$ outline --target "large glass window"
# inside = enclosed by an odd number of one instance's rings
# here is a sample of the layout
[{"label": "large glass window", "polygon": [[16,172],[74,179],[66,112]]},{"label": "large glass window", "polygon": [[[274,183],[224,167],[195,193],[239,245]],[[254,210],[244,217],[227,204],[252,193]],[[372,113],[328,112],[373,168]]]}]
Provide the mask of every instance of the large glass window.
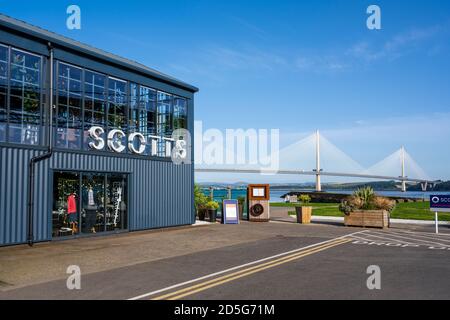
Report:
[{"label": "large glass window", "polygon": [[[158,91],[157,96],[157,136],[162,137],[171,137],[173,131],[172,112],[172,95],[162,92]],[[166,141],[162,140],[159,140],[158,145],[158,156],[165,157],[166,153]]]},{"label": "large glass window", "polygon": [[84,148],[89,150],[89,137],[88,130],[93,126],[99,126],[105,129],[106,125],[106,76],[93,72],[85,71],[84,88],[85,92],[84,101]]},{"label": "large glass window", "polygon": [[154,136],[156,133],[156,91],[141,85],[139,88],[136,84],[131,84],[130,89],[131,87],[130,121],[130,132],[139,132],[147,138],[148,143],[144,154],[147,155],[151,153],[150,136]]},{"label": "large glass window", "polygon": [[186,99],[178,97],[174,97],[173,110],[173,128],[174,130],[179,129],[187,129],[187,103]]},{"label": "large glass window", "polygon": [[7,100],[8,78],[8,64],[9,60],[8,47],[0,45],[0,142],[6,141],[7,119]]},{"label": "large glass window", "polygon": [[[127,135],[127,99],[126,82],[124,81],[109,77],[108,82],[108,120],[107,124],[109,129],[119,129],[123,131]],[[115,139],[120,139],[122,145],[126,145],[126,136],[120,137],[120,136],[116,134]]]},{"label": "large glass window", "polygon": [[128,228],[127,203],[127,175],[123,174],[55,172],[54,177],[53,193],[54,197],[53,204],[53,237],[70,236],[80,234],[89,234],[126,229]]},{"label": "large glass window", "polygon": [[11,49],[10,78],[10,101],[9,124],[9,142],[35,145],[39,143],[41,120],[40,108],[41,92],[41,57],[15,49]]},{"label": "large glass window", "polygon": [[82,69],[62,63],[58,63],[58,70],[57,85],[58,89],[57,94],[57,120],[56,139],[55,144],[57,147],[74,149],[80,148],[81,144],[82,110]]}]

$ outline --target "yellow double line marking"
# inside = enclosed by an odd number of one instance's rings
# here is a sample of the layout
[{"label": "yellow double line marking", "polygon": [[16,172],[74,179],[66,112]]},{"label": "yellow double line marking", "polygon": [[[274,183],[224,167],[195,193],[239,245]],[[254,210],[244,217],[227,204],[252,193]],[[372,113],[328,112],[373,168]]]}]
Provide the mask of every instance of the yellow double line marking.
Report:
[{"label": "yellow double line marking", "polygon": [[217,278],[210,280],[173,292],[153,298],[152,300],[176,300],[220,285],[267,269],[296,260],[309,255],[343,244],[352,241],[351,239],[347,239],[341,238],[315,247],[298,252],[267,262],[248,268]]}]

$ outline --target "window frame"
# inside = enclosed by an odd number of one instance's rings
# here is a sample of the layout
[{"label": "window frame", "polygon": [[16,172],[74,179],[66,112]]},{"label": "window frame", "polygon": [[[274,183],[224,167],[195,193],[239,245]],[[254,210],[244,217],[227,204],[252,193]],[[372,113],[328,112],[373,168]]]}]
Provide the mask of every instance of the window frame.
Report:
[{"label": "window frame", "polygon": [[[86,68],[82,68],[83,88],[82,114],[82,137],[83,135],[81,150],[87,150],[87,151],[91,150],[84,142],[84,138],[86,126],[85,116],[86,108],[85,106],[87,101],[86,96],[85,88],[86,82],[86,72],[98,75],[104,77],[103,98],[103,103],[104,103],[103,107],[104,109],[102,113],[102,121],[103,119],[102,127],[107,128],[108,118],[107,114],[108,110],[108,75],[104,73],[99,72]],[[92,94],[92,100],[95,104],[95,93]],[[91,84],[96,88],[95,81]],[[96,105],[94,105],[92,111],[94,113],[95,113],[94,109]],[[108,150],[102,150],[103,153]]]},{"label": "window frame", "polygon": [[[6,136],[5,143],[14,145],[39,147],[44,145],[44,134],[43,126],[44,120],[43,93],[44,89],[43,86],[46,73],[44,69],[44,56],[33,52],[21,49],[15,46],[0,43],[4,47],[8,47],[7,80],[7,111],[6,132]],[[37,143],[35,144],[24,143],[22,142],[11,141],[11,79],[12,71],[11,73],[12,58],[13,50],[21,53],[39,58],[39,70],[38,85],[39,89],[38,110],[38,115],[39,119],[36,125],[38,128]],[[23,106],[20,115],[23,117]],[[25,67],[27,69],[31,68]]]},{"label": "window frame", "polygon": [[[72,149],[69,147],[56,146],[59,126],[59,114],[60,94],[59,79],[60,75],[59,73],[61,64],[74,68],[81,70],[80,87],[81,91],[80,92],[80,115],[81,121],[79,139],[79,146],[76,150],[82,150],[83,141],[84,115],[84,98],[85,94],[83,84],[84,86],[84,68],[59,60],[55,60],[54,75],[54,89],[56,93],[55,96],[55,102],[54,125],[55,129],[53,135],[53,141],[54,145],[53,147],[62,149],[63,150]],[[66,107],[69,111],[70,105],[68,100]],[[70,87],[68,92],[67,90],[68,99],[69,99]],[[68,129],[67,126],[63,129]]]},{"label": "window frame", "polygon": [[[6,50],[7,54],[5,64],[6,62],[6,70],[5,85],[6,83],[5,101],[4,110],[6,119],[5,124],[5,130],[4,132],[5,136],[3,142],[8,144],[9,140],[9,122],[10,118],[9,114],[10,96],[10,64],[11,46],[5,45],[1,43],[0,42],[0,46],[6,48]],[[2,142],[1,139],[0,142]]]}]

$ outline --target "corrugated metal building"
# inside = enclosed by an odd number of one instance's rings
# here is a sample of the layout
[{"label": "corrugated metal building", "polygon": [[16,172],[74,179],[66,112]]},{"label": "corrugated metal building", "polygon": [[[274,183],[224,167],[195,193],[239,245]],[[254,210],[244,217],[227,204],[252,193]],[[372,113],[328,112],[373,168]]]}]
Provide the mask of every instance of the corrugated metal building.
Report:
[{"label": "corrugated metal building", "polygon": [[[82,236],[93,234],[104,234],[190,224],[195,222],[193,198],[194,177],[193,160],[193,147],[182,149],[188,153],[180,165],[172,160],[179,135],[193,133],[194,94],[199,89],[137,63],[88,46],[0,14],[0,246]],[[184,135],[179,141],[188,141]]]}]

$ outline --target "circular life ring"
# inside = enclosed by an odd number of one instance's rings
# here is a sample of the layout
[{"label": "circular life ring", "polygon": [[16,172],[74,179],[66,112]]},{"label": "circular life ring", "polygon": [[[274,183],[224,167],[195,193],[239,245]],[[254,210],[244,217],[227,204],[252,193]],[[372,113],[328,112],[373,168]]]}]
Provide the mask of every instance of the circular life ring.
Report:
[{"label": "circular life ring", "polygon": [[257,217],[263,214],[264,212],[264,207],[260,204],[254,204],[250,209],[250,214],[255,217]]}]

